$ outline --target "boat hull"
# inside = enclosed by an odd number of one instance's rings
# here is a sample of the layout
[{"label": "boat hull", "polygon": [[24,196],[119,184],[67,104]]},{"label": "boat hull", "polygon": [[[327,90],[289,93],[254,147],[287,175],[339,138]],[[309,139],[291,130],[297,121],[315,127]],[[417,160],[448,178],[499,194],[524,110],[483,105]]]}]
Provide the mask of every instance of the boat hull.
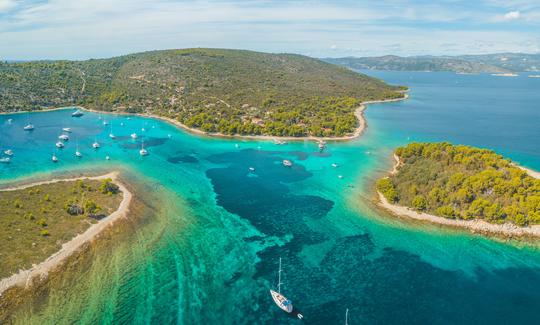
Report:
[{"label": "boat hull", "polygon": [[273,290],[270,290],[271,295],[274,301],[278,307],[288,313],[291,313],[293,310],[293,306],[291,301],[281,294],[280,293]]}]

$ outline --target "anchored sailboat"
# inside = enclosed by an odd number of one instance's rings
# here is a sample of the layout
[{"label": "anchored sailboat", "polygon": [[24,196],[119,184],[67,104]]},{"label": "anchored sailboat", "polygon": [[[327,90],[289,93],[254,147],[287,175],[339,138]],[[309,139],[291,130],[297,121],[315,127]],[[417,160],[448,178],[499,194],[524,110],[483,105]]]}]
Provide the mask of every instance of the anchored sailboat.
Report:
[{"label": "anchored sailboat", "polygon": [[[288,313],[290,313],[293,311],[293,307],[292,302],[283,295],[281,293],[281,274],[282,270],[281,265],[281,258],[279,258],[278,282],[277,287],[277,292],[271,289],[270,290],[271,295],[274,301],[279,308]],[[297,314],[297,317],[301,319],[303,318],[302,314]]]},{"label": "anchored sailboat", "polygon": [[148,155],[148,151],[145,149],[144,148],[144,141],[142,141],[141,144],[141,148],[139,152],[141,156],[145,156]]}]

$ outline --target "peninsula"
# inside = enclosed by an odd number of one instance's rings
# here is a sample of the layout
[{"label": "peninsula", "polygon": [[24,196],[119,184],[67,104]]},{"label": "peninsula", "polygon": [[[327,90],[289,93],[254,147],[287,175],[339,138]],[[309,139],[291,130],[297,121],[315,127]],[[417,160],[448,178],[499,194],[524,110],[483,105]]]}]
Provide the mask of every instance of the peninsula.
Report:
[{"label": "peninsula", "polygon": [[131,194],[119,180],[115,172],[103,176],[53,180],[0,190],[0,232],[2,240],[0,244],[0,278],[0,293],[15,285],[25,285],[34,277],[46,274],[85,243],[89,241],[119,218],[126,216],[131,199]]},{"label": "peninsula", "polygon": [[448,143],[413,143],[399,148],[395,151],[396,164],[389,177],[382,178],[376,183],[381,206],[395,214],[435,223],[466,228],[478,232],[511,236],[540,236],[540,181],[537,173],[517,166],[509,160],[489,150],[460,145],[452,145]]},{"label": "peninsula", "polygon": [[146,52],[107,59],[80,61],[44,61],[9,63],[0,63],[0,78],[3,82],[0,88],[0,112],[8,112],[42,110],[65,106],[80,106],[92,110],[143,114],[165,118],[178,122],[182,126],[208,134],[223,135],[253,135],[301,137],[350,137],[356,133],[363,122],[358,120],[363,102],[405,99],[405,87],[391,86],[380,80],[331,64],[305,56],[289,54],[274,54],[237,50],[197,48]]}]

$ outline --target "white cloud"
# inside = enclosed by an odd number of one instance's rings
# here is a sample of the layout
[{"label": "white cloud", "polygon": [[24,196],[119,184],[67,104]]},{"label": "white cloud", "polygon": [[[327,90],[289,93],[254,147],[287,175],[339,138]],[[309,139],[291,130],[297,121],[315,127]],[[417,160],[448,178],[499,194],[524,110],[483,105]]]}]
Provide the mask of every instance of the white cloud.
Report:
[{"label": "white cloud", "polygon": [[520,11],[510,11],[504,15],[504,19],[507,20],[515,20],[520,18],[521,16],[521,15]]},{"label": "white cloud", "polygon": [[0,0],[0,13],[4,12],[5,11],[9,10],[15,7],[16,6],[16,2],[13,0]]}]

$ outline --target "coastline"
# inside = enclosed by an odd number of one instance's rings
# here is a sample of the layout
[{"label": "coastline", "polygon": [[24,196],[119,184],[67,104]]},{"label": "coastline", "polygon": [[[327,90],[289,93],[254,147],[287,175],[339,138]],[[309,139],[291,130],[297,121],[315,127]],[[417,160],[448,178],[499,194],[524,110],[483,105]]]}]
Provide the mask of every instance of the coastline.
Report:
[{"label": "coastline", "polygon": [[82,245],[91,241],[105,229],[119,219],[126,217],[129,211],[129,207],[132,197],[132,193],[128,191],[124,184],[121,183],[118,178],[118,172],[113,172],[104,175],[92,177],[81,177],[61,179],[56,179],[21,185],[0,190],[1,191],[10,191],[22,189],[34,186],[59,182],[64,181],[74,181],[84,179],[100,180],[102,179],[111,178],[121,191],[123,196],[119,206],[114,212],[92,225],[82,233],[77,235],[67,242],[62,245],[61,249],[50,256],[45,260],[33,266],[29,269],[22,270],[6,278],[0,279],[0,298],[4,291],[14,286],[28,286],[34,278],[38,277],[42,278],[47,276],[48,272],[55,268],[68,257],[78,250]]},{"label": "coastline", "polygon": [[[511,223],[495,224],[479,219],[472,220],[450,219],[426,213],[416,211],[408,207],[390,203],[379,190],[376,191],[378,198],[377,205],[394,215],[400,217],[405,217],[421,221],[425,221],[430,223],[453,227],[466,229],[474,233],[480,233],[490,235],[501,235],[505,237],[540,237],[540,225],[535,225],[524,227],[517,226]],[[527,172],[532,177],[540,179],[540,173],[527,168],[515,165],[517,167]],[[398,167],[402,164],[398,156],[394,154],[395,163],[391,172],[391,176],[397,173]]]},{"label": "coastline", "polygon": [[285,141],[313,141],[317,142],[324,141],[348,141],[360,137],[367,127],[367,122],[364,116],[364,112],[369,104],[395,102],[405,100],[409,98],[409,94],[404,91],[404,96],[400,98],[381,100],[366,101],[361,103],[354,113],[359,123],[357,127],[353,133],[349,135],[338,137],[324,137],[306,136],[302,137],[284,136],[258,135],[230,135],[219,133],[211,133],[189,127],[179,121],[172,118],[152,114],[140,113],[134,113],[107,111],[101,111],[87,108],[80,106],[72,106],[55,108],[32,111],[4,112],[0,113],[0,115],[42,112],[75,108],[86,111],[96,113],[137,116],[161,120],[172,124],[192,134],[205,137],[214,138],[239,139],[253,140],[272,141],[278,140]]}]

